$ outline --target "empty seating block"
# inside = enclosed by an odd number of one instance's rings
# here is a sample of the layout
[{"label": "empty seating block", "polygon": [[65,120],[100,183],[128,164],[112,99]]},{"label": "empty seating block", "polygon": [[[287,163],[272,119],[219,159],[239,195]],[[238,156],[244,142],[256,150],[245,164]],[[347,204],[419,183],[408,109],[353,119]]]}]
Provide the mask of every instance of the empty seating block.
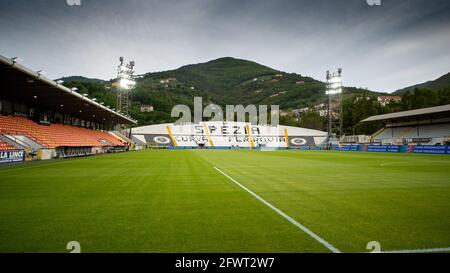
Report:
[{"label": "empty seating block", "polygon": [[118,146],[124,146],[125,144],[108,132],[99,131],[67,125],[57,124],[51,124],[50,126],[40,125],[27,118],[0,115],[0,133],[17,134],[23,134],[48,148],[63,147],[61,146],[72,147],[79,147]]},{"label": "empty seating block", "polygon": [[0,140],[0,151],[11,150],[15,150],[15,147],[9,144],[10,143],[2,142]]},{"label": "empty seating block", "polygon": [[395,127],[391,127],[385,128],[380,132],[373,136],[373,139],[377,140],[390,139],[396,139],[419,138],[445,138],[450,137],[450,123],[445,123],[443,124],[439,124],[421,125],[415,126]]}]

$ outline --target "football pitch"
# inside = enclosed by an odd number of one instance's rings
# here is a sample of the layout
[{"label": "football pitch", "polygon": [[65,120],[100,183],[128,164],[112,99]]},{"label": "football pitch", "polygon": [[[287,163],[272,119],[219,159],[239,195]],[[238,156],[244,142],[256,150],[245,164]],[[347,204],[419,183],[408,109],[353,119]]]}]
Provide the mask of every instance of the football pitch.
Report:
[{"label": "football pitch", "polygon": [[334,252],[367,252],[367,242],[378,241],[383,251],[450,248],[450,157],[446,155],[391,154],[379,153],[315,151],[273,151],[269,152],[241,150],[147,150],[143,151],[76,159],[47,161],[0,167],[0,252],[68,252],[65,245],[70,241],[80,242],[82,252]]}]

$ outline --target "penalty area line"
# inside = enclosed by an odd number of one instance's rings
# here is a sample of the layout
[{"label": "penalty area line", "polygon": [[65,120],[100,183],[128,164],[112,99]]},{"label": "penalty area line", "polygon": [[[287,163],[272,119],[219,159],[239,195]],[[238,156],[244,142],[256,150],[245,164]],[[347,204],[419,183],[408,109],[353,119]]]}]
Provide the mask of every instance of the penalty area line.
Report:
[{"label": "penalty area line", "polygon": [[258,195],[240,183],[216,167],[213,168],[216,170],[247,192],[257,199],[259,201],[271,209],[284,218],[292,224],[300,229],[306,233],[314,239],[320,243],[332,252],[335,253],[341,253],[341,251],[306,227],[298,222],[294,219],[279,209],[274,206]]}]

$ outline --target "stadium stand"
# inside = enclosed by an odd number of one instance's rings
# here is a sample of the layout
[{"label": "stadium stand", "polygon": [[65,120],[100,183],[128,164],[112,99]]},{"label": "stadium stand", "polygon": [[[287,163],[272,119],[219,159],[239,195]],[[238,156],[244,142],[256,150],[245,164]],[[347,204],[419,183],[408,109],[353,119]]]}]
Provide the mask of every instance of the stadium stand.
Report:
[{"label": "stadium stand", "polygon": [[145,146],[156,147],[185,148],[200,148],[221,149],[242,148],[255,149],[295,149],[306,146],[315,146],[323,143],[326,139],[327,133],[322,131],[290,126],[284,126],[254,125],[244,122],[235,122],[209,121],[196,124],[176,124],[170,123],[145,126],[132,128],[132,137],[135,142]]},{"label": "stadium stand", "polygon": [[47,148],[54,148],[62,146],[76,147],[85,146],[123,146],[125,144],[117,138],[106,132],[93,130],[60,124],[40,125],[26,118],[10,116],[0,116],[0,132],[4,134],[21,134],[25,135],[46,147]]},{"label": "stadium stand", "polygon": [[14,146],[18,149],[27,149],[33,151],[37,151],[37,150],[45,148],[44,146],[38,143],[24,135],[7,135],[9,134],[1,135],[0,133],[0,141],[2,141]]},{"label": "stadium stand", "polygon": [[126,151],[129,147],[130,143],[114,134],[107,132],[123,124],[136,124],[136,121],[121,113],[116,112],[89,98],[46,78],[39,73],[34,72],[19,64],[0,55],[0,75],[3,86],[0,95],[0,151],[17,150],[25,151],[26,155],[24,158],[41,159],[48,159],[56,157],[65,157],[82,156],[114,151]]},{"label": "stadium stand", "polygon": [[370,143],[370,137],[365,135],[346,135],[342,137],[340,143],[343,144],[366,144]]},{"label": "stadium stand", "polygon": [[0,141],[0,150],[12,150],[17,149],[12,145],[11,145],[8,143]]},{"label": "stadium stand", "polygon": [[385,123],[384,128],[375,133],[371,137],[371,143],[383,145],[447,145],[450,139],[450,105],[439,106],[427,108],[381,115],[369,117],[361,122],[372,122],[376,121]]}]

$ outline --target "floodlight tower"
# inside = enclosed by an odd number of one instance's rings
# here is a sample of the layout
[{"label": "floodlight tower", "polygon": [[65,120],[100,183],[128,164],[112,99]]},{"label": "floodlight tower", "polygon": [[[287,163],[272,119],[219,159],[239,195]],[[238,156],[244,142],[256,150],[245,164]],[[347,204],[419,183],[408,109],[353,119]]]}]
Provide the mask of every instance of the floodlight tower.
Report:
[{"label": "floodlight tower", "polygon": [[326,94],[328,95],[327,116],[327,133],[327,143],[331,144],[332,140],[338,135],[340,138],[343,134],[343,111],[342,98],[343,94],[342,81],[342,68],[338,68],[337,72],[326,71]]},{"label": "floodlight tower", "polygon": [[116,109],[117,111],[127,115],[129,114],[129,104],[130,90],[133,89],[136,83],[134,79],[134,72],[135,61],[130,61],[127,65],[124,61],[124,57],[119,58],[120,63],[118,67],[118,73],[116,85],[117,89],[117,96]]}]

